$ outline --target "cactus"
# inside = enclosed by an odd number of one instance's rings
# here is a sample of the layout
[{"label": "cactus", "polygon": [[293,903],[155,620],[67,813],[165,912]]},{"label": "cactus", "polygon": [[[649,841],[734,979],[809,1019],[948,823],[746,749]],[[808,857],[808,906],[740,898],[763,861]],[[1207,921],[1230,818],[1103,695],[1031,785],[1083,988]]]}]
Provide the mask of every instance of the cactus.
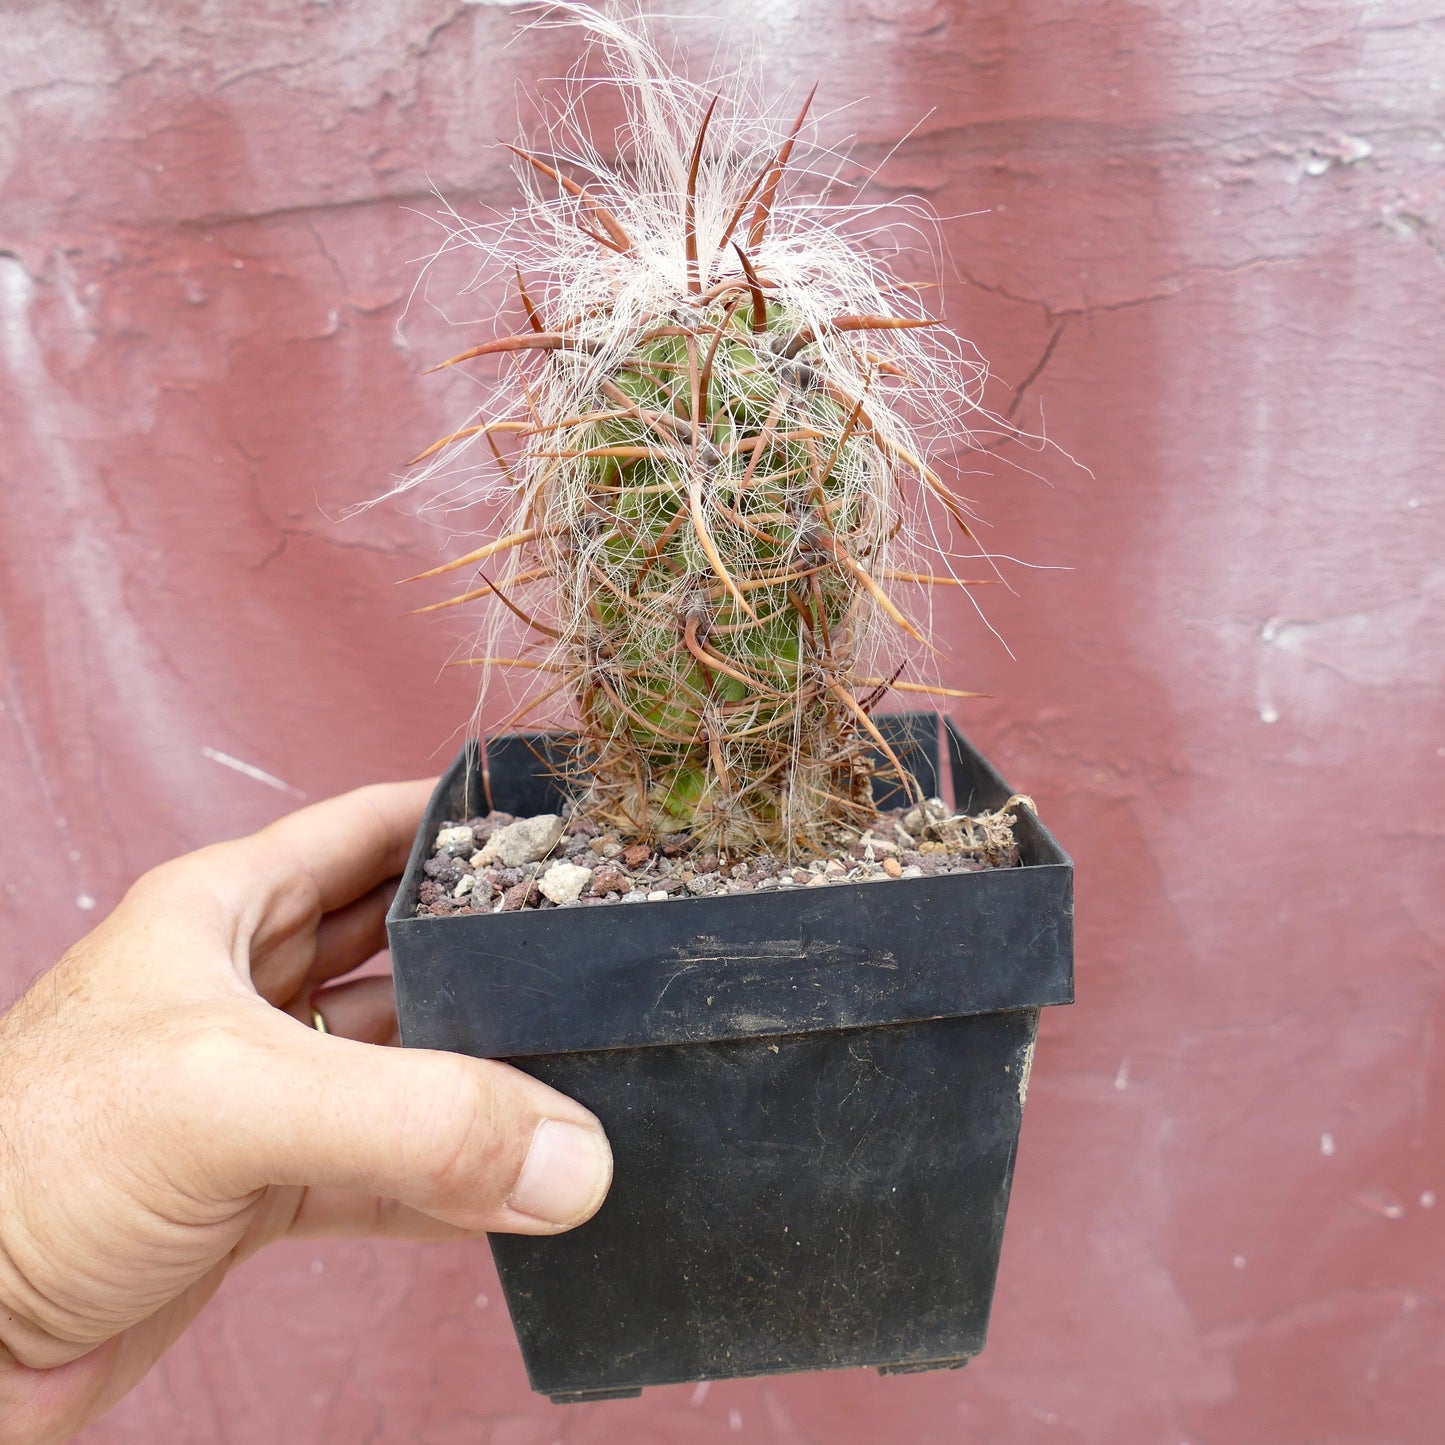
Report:
[{"label": "cactus", "polygon": [[[474,664],[520,668],[541,682],[509,727],[551,700],[571,701],[592,816],[631,837],[684,831],[723,853],[827,849],[871,822],[874,766],[908,777],[869,714],[888,688],[959,697],[973,694],[899,680],[905,664],[887,655],[898,640],[931,647],[894,596],[899,586],[970,585],[908,569],[906,551],[930,500],[968,537],[966,510],[926,461],[910,389],[927,404],[950,392],[954,427],[979,375],[921,306],[918,288],[898,282],[819,199],[789,200],[784,181],[808,117],[808,101],[789,124],[759,122],[674,74],[638,26],[577,10],[606,53],[627,109],[616,161],[602,159],[570,106],[554,124],[548,157],[513,147],[530,200],[491,234],[467,225],[455,235],[513,273],[523,328],[467,349],[440,367],[503,357],[503,377],[473,420],[414,459],[436,470],[485,443],[512,514],[503,536],[421,576],[474,567],[475,585],[433,608],[484,599],[497,610]],[[500,655],[503,622],[527,639],[516,657]]]}]

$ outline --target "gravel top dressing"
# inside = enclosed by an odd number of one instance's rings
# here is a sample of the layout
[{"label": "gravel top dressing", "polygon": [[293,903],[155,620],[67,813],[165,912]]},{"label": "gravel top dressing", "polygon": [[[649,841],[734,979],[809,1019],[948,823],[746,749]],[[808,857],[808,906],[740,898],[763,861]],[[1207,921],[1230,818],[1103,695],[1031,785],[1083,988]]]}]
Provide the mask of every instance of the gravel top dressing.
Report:
[{"label": "gravel top dressing", "polygon": [[835,855],[788,862],[767,853],[729,860],[698,849],[690,834],[672,834],[655,843],[624,843],[617,835],[578,815],[516,818],[502,811],[441,826],[420,889],[417,916],[443,916],[624,903],[933,876],[1018,865],[1011,808],[1028,800],[1016,797],[996,812],[973,816],[956,815],[939,799],[882,813],[872,828]]}]

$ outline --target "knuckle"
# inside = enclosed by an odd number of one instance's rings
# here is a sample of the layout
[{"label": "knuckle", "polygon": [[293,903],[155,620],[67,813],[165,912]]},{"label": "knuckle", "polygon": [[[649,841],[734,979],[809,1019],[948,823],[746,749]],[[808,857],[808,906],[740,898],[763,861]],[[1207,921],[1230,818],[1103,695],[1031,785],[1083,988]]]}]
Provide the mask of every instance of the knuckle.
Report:
[{"label": "knuckle", "polygon": [[126,901],[148,903],[180,893],[188,893],[193,889],[195,877],[205,870],[210,847],[166,860],[153,866],[137,877],[126,892]]},{"label": "knuckle", "polygon": [[[295,1020],[253,993],[187,1006],[183,1018],[169,1011],[148,1073],[151,1095],[160,1098],[160,1125],[166,1132],[166,1180],[197,1206],[197,1218],[207,1218],[213,1209],[245,1199],[270,1185],[307,1183],[313,1171],[329,1169],[347,1176],[335,1183],[346,1188],[383,1148],[367,1121],[366,1099],[371,1074],[346,1052],[335,1062]],[[338,1039],[347,1051],[366,1047]]]},{"label": "knuckle", "polygon": [[506,1109],[494,1070],[479,1061],[442,1057],[433,1089],[429,1090],[423,1118],[414,1118],[406,1136],[417,1154],[418,1171],[426,1180],[429,1194],[462,1224],[495,1208],[508,1195],[520,1170],[517,1119]]},{"label": "knuckle", "polygon": [[263,1048],[250,1021],[237,1017],[233,1006],[222,1009],[197,1009],[171,1036],[164,1051],[164,1066],[174,1079],[177,1094],[183,1098],[188,1096],[202,1105],[209,1104],[219,1094],[230,1096],[235,1092],[238,1082],[254,1074]]},{"label": "knuckle", "polygon": [[201,1186],[205,1181],[222,1194],[243,1194],[264,1182],[258,1179],[231,1177],[231,1166],[248,1155],[242,1145],[267,1129],[272,1122],[255,1114],[253,1087],[273,1069],[274,1050],[257,1021],[233,1006],[196,1009],[180,1027],[168,1030],[166,1039],[154,1052],[151,1093],[171,1142],[167,1152],[175,1167]]}]

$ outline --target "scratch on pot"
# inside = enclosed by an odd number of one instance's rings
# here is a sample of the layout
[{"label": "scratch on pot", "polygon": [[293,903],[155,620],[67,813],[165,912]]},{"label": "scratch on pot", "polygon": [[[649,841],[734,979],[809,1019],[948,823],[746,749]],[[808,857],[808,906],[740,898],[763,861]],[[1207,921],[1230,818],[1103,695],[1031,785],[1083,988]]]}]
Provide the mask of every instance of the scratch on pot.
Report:
[{"label": "scratch on pot", "polygon": [[307,795],[301,790],[279,778],[255,766],[208,746],[203,746],[200,750],[202,755],[207,758],[257,781],[300,800],[304,800]]},{"label": "scratch on pot", "polygon": [[669,977],[656,999],[653,1006],[654,1010],[660,1007],[667,992],[677,980],[694,971],[695,965],[690,963],[680,968]]},{"label": "scratch on pot", "polygon": [[[506,989],[511,992],[520,992],[530,994],[540,999],[551,1000],[565,995],[567,987],[562,974],[556,970],[548,967],[535,960],[518,955],[499,951],[493,954],[498,976],[506,977]],[[539,977],[546,982],[531,983],[523,981],[522,973]]]},{"label": "scratch on pot", "polygon": [[782,1032],[787,1025],[787,1021],[773,1016],[738,1012],[730,1015],[729,1020],[732,1026],[750,1035],[760,1035],[772,1032]]},{"label": "scratch on pot", "polygon": [[1019,1072],[1018,1095],[1021,1109],[1025,1106],[1026,1102],[1036,1040],[1028,1043],[1022,1052]]},{"label": "scratch on pot", "polygon": [[674,948],[678,961],[686,965],[721,964],[735,967],[774,962],[842,963],[896,970],[899,966],[895,956],[887,950],[866,958],[857,958],[846,945],[799,938],[773,940],[749,939],[745,945],[725,946],[717,936],[699,935],[693,939]]},{"label": "scratch on pot", "polygon": [[722,963],[740,965],[754,962],[797,958],[803,956],[804,948],[803,939],[748,940],[745,954],[734,948],[727,948],[717,936],[701,934],[675,948],[679,961],[689,964]]}]

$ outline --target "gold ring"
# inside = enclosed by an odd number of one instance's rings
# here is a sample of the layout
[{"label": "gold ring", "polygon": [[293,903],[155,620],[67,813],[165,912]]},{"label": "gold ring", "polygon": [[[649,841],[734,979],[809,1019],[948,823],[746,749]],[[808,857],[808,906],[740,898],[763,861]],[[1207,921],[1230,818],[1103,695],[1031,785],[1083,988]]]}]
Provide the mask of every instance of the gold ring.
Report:
[{"label": "gold ring", "polygon": [[313,1004],[311,1008],[311,1019],[312,1025],[316,1031],[324,1035],[330,1032],[324,1017],[318,1008]]}]

